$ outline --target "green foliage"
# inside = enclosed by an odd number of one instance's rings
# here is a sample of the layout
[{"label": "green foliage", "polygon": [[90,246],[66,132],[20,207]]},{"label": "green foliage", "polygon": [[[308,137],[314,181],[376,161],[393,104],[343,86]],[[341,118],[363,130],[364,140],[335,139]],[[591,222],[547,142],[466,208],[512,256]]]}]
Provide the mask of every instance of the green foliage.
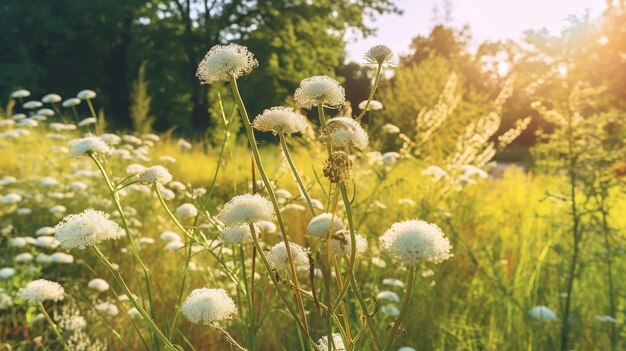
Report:
[{"label": "green foliage", "polygon": [[145,62],[139,67],[137,79],[133,84],[131,95],[131,104],[130,111],[134,130],[140,133],[148,133],[152,131],[152,126],[154,122],[154,117],[150,116],[150,106],[152,100],[148,93],[148,87],[145,78]]}]

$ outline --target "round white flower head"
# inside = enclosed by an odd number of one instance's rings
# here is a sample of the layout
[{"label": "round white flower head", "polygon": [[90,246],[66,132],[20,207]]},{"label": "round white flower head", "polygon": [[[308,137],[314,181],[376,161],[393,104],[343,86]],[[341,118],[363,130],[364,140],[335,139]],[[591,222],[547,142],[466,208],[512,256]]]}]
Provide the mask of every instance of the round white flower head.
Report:
[{"label": "round white flower head", "polygon": [[400,133],[400,128],[392,124],[388,123],[382,127],[383,131],[384,131],[389,134],[396,134]]},{"label": "round white flower head", "polygon": [[274,107],[265,110],[261,115],[256,117],[252,124],[254,128],[260,131],[284,134],[289,134],[301,132],[306,129],[308,125],[306,117],[294,111],[293,108],[287,107]]},{"label": "round white flower head", "polygon": [[557,317],[555,313],[549,308],[545,306],[539,305],[541,306],[536,306],[532,308],[531,307],[530,313],[533,318],[543,321],[556,321]]},{"label": "round white flower head", "polygon": [[5,267],[5,268],[0,269],[0,279],[8,279],[12,277],[16,272],[14,268],[9,267]]},{"label": "round white flower head", "polygon": [[[285,274],[290,271],[290,265],[288,259],[287,251],[284,242],[281,241],[270,249],[266,256],[266,257],[271,267],[286,277],[290,275]],[[306,249],[299,245],[294,243],[289,243],[291,255],[296,269],[308,267],[309,261]]]},{"label": "round white flower head", "polygon": [[[351,238],[349,230],[340,230],[335,233],[332,237],[332,249],[334,254],[340,256],[350,255],[352,246],[351,245]],[[356,245],[356,253],[359,254],[364,252],[367,250],[368,244],[365,238],[360,235],[355,233]]]},{"label": "round white flower head", "polygon": [[42,279],[29,282],[27,286],[21,289],[18,294],[20,298],[24,299],[31,303],[40,303],[47,300],[58,301],[64,299],[64,288],[58,283]]},{"label": "round white flower head", "polygon": [[379,292],[376,296],[376,301],[395,302],[400,302],[400,298],[399,297],[395,292],[389,291],[385,290],[387,291],[383,291]]},{"label": "round white flower head", "polygon": [[[335,333],[333,334],[332,335],[332,340],[333,344],[332,349],[334,350],[341,351],[345,351],[346,349],[342,338],[340,333]],[[318,340],[316,345],[320,351],[327,351],[330,349],[328,344],[329,340],[327,334],[319,339]]]},{"label": "round white flower head", "polygon": [[58,224],[54,227],[56,239],[60,242],[61,247],[68,249],[75,248],[83,249],[88,246],[93,246],[103,241],[111,239],[116,239],[124,235],[123,231],[118,224],[110,220],[108,215],[103,212],[92,209],[87,209],[81,213],[70,215],[66,217]]},{"label": "round white flower head", "polygon": [[95,124],[97,123],[97,119],[94,117],[88,117],[78,122],[78,126],[80,127],[84,127],[90,125]]},{"label": "round white flower head", "polygon": [[131,165],[127,166],[126,172],[129,174],[133,174],[140,173],[146,170],[146,167],[142,165],[138,164],[129,164]]},{"label": "round white flower head", "polygon": [[212,47],[204,57],[197,68],[196,75],[203,84],[210,84],[216,81],[224,80],[228,81],[231,75],[238,78],[251,72],[254,68],[258,66],[258,62],[250,51],[246,47],[236,44],[232,44],[225,45],[217,45]]},{"label": "round white flower head", "polygon": [[385,63],[393,63],[394,57],[393,51],[388,47],[384,45],[377,45],[372,47],[371,47],[365,55],[366,61],[373,64],[379,64],[381,65]]},{"label": "round white flower head", "polygon": [[42,102],[47,103],[57,103],[61,101],[62,99],[60,95],[52,93],[46,95],[42,98]]},{"label": "round white flower head", "polygon": [[35,109],[39,108],[43,106],[42,102],[38,101],[29,101],[23,104],[23,106],[24,109]]},{"label": "round white flower head", "polygon": [[321,213],[311,219],[307,228],[307,232],[312,235],[320,237],[325,237],[329,234],[331,235],[335,233],[335,232],[344,228],[344,225],[341,219],[336,214],[330,213]]},{"label": "round white flower head", "polygon": [[84,138],[75,140],[71,142],[71,148],[69,154],[70,157],[78,157],[86,155],[93,153],[100,154],[110,154],[111,151],[108,145],[101,139],[93,136],[89,136]]},{"label": "round white flower head", "polygon": [[234,245],[243,244],[251,240],[251,234],[249,226],[244,224],[240,226],[234,227],[228,227],[224,228],[220,234],[220,237],[223,244],[228,245]]},{"label": "round white flower head", "polygon": [[49,256],[50,260],[50,262],[57,263],[66,264],[73,263],[75,258],[71,255],[61,252],[57,252]]},{"label": "round white flower head", "polygon": [[76,106],[80,104],[81,100],[77,98],[70,98],[63,101],[62,106],[68,108],[66,107],[71,107]]},{"label": "round white flower head", "polygon": [[139,175],[139,181],[149,183],[153,182],[157,182],[162,184],[166,184],[170,182],[173,177],[165,167],[158,165],[154,166],[144,169]]},{"label": "round white flower head", "polygon": [[400,348],[396,351],[417,351],[414,348],[405,346]]},{"label": "round white flower head", "polygon": [[429,262],[438,263],[445,261],[452,256],[451,252],[451,245],[448,238],[446,238],[439,227],[421,220],[410,220],[408,221],[395,223],[380,238],[383,250],[396,259],[406,264],[411,265],[415,264],[422,260]]},{"label": "round white flower head", "polygon": [[110,133],[107,133],[100,135],[99,138],[109,145],[116,145],[120,143],[121,142],[121,138],[115,134]]},{"label": "round white flower head", "polygon": [[[368,111],[375,111],[380,110],[383,108],[383,104],[379,101],[375,100],[371,100],[368,109]],[[365,108],[367,104],[367,100],[366,100],[359,102],[358,108],[362,110],[365,109]]]},{"label": "round white flower head", "polygon": [[395,317],[397,317],[398,316],[400,312],[398,308],[395,305],[391,304],[387,304],[385,305],[381,306],[379,310],[381,314],[390,316]]},{"label": "round white flower head", "polygon": [[405,287],[405,283],[400,280],[393,278],[386,278],[381,282],[385,285],[388,285],[399,288],[404,289]]},{"label": "round white flower head", "polygon": [[236,196],[226,203],[221,211],[216,217],[227,226],[238,226],[245,223],[249,224],[265,220],[271,221],[274,214],[273,206],[270,201],[258,194],[247,194]]},{"label": "round white flower head", "polygon": [[330,77],[326,76],[312,76],[301,81],[300,85],[294,93],[294,98],[298,105],[301,107],[309,109],[315,106],[323,105],[323,106],[331,108],[338,108],[344,105],[345,101],[345,90],[337,81]]},{"label": "round white flower head", "polygon": [[104,280],[100,278],[96,278],[91,280],[88,284],[88,288],[101,292],[107,291],[110,287],[108,283]]},{"label": "round white flower head", "polygon": [[336,117],[327,121],[327,123],[324,129],[324,137],[334,146],[340,148],[346,148],[353,146],[362,151],[368,144],[369,142],[368,134],[360,125],[357,121],[349,117]]},{"label": "round white flower head", "polygon": [[119,310],[117,306],[115,304],[108,302],[104,302],[97,304],[95,307],[96,310],[107,315],[111,316],[115,316],[119,314]]},{"label": "round white flower head", "polygon": [[176,210],[174,214],[178,217],[183,218],[189,218],[197,216],[198,212],[196,208],[193,204],[187,203],[180,205]]},{"label": "round white flower head", "polygon": [[96,97],[96,93],[92,90],[86,89],[79,92],[78,91],[77,98],[78,98],[82,100],[90,99],[94,99]]},{"label": "round white flower head", "polygon": [[201,288],[199,289],[194,289],[184,302],[181,308],[183,315],[191,322],[196,324],[201,323],[207,325],[216,322],[229,319],[237,314],[237,308],[233,300],[229,297],[224,289],[215,289]]},{"label": "round white flower head", "polygon": [[166,231],[162,233],[161,232],[160,237],[161,239],[167,242],[180,241],[181,239],[179,235],[173,232],[169,231]]},{"label": "round white flower head", "polygon": [[29,96],[32,94],[27,90],[23,89],[19,89],[11,93],[11,98],[24,98]]}]

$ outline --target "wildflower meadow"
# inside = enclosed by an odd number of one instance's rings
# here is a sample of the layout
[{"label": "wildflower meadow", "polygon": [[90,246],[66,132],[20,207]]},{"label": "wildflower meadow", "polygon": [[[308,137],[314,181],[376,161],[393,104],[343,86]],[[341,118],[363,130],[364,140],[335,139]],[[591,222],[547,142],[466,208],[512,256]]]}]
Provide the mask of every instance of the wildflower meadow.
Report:
[{"label": "wildflower meadow", "polygon": [[[140,76],[133,80],[129,103],[132,127],[116,123],[114,89],[91,87],[87,79],[76,92],[50,85],[12,84],[0,115],[0,350],[364,350],[387,351],[441,350],[623,350],[626,346],[625,230],[626,128],[623,81],[586,76],[589,51],[553,60],[530,59],[498,68],[473,71],[419,38],[414,40],[414,56],[397,53],[386,44],[371,45],[350,68],[363,74],[349,77],[323,67],[329,62],[311,64],[266,57],[277,41],[256,30],[255,17],[246,11],[227,35],[202,47],[202,55],[189,60],[193,65],[193,92],[172,99],[172,107],[189,97],[190,121],[160,127],[182,115],[174,108],[155,109],[165,98],[152,99],[179,82],[150,80],[151,64],[158,62],[166,71],[190,67],[182,58],[177,69],[161,61],[136,61]],[[270,5],[252,0],[250,7],[275,20],[285,43],[294,34],[308,51],[306,61],[332,60],[319,42],[283,23],[274,12],[285,6],[285,22],[298,11],[345,11],[343,25],[358,28],[366,13],[399,13],[392,0],[341,2],[347,7],[338,9],[324,1]],[[237,1],[203,2],[158,2],[142,6],[146,29],[167,23],[169,10],[188,14],[191,32],[208,36],[210,24],[239,17]],[[570,48],[572,37],[579,34],[601,48],[623,39],[601,32],[611,28],[624,31],[626,4],[618,1],[604,12],[603,25],[578,22],[548,43],[558,48]],[[334,16],[303,15],[313,28],[343,28]],[[478,72],[491,85],[487,94],[469,87]],[[460,34],[436,25],[430,38],[436,43],[442,32],[458,39]],[[556,53],[534,42],[541,55]],[[279,104],[267,93],[284,94]],[[516,47],[530,58],[532,49]],[[192,121],[208,112],[201,125]],[[618,71],[626,69],[623,56]]]}]

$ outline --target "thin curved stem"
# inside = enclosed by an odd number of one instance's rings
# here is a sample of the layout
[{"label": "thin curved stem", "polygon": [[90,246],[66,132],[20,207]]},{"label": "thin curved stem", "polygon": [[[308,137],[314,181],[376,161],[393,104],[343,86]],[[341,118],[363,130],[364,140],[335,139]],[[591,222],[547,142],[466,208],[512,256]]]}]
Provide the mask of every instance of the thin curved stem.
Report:
[{"label": "thin curved stem", "polygon": [[[288,239],[286,233],[286,229],[280,212],[280,208],[268,177],[263,165],[256,141],[247,112],[239,91],[235,77],[231,75],[230,80],[231,89],[242,115],[242,119],[256,165],[262,178],[269,197],[273,205],[277,220],[281,233],[283,241],[285,245],[291,273],[295,286],[299,287],[296,269],[293,260]],[[298,288],[295,293],[298,306],[300,310],[301,319],[307,339],[310,339],[310,335],[304,307],[301,295]]]},{"label": "thin curved stem", "polygon": [[222,334],[235,349],[241,351],[248,351],[248,350],[237,343],[227,331],[219,327],[214,324],[211,324],[212,329],[213,328]]},{"label": "thin curved stem", "polygon": [[391,350],[392,345],[399,327],[403,320],[408,309],[412,292],[413,285],[416,268],[413,264],[409,269],[406,286],[407,288],[404,295],[402,305],[400,309],[400,312],[393,325],[384,350],[386,351]]},{"label": "thin curved stem", "polygon": [[317,214],[311,200],[311,198],[301,178],[293,160],[289,151],[285,136],[282,132],[279,136],[282,149],[286,159],[287,159],[288,163],[301,192],[305,199],[308,205],[311,215],[314,216]]},{"label": "thin curved stem", "polygon": [[367,309],[367,306],[360,292],[353,272],[349,275],[350,282],[356,298],[360,305],[365,318],[366,319],[366,323],[369,329],[372,336],[374,342],[375,350],[382,351],[381,343],[376,330],[376,327],[372,318]]},{"label": "thin curved stem", "polygon": [[372,101],[378,86],[380,77],[382,70],[382,63],[378,64],[376,72],[373,86],[365,106],[363,110],[361,112],[356,118],[357,121],[360,121],[362,117],[366,114]]},{"label": "thin curved stem", "polygon": [[65,340],[61,334],[57,326],[51,318],[45,309],[42,303],[39,303],[39,306],[46,320],[47,320],[56,336],[62,344],[65,351],[70,351],[70,349],[67,344]]},{"label": "thin curved stem", "polygon": [[103,253],[95,245],[92,248],[96,255],[105,266],[105,267],[113,276],[117,283],[122,289],[132,305],[135,307],[155,336],[165,345],[167,349],[174,351],[179,351],[162,332],[148,313],[144,309],[135,297],[119,272],[112,265]]}]

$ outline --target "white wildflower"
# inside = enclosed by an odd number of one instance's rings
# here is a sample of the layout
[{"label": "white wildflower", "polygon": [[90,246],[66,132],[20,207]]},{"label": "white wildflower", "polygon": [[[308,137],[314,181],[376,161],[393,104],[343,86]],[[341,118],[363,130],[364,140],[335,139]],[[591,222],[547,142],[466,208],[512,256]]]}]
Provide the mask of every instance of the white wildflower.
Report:
[{"label": "white wildflower", "polygon": [[405,284],[400,280],[393,278],[386,278],[382,280],[383,285],[387,285],[403,289],[405,288]]},{"label": "white wildflower", "polygon": [[201,323],[207,325],[224,320],[230,319],[237,314],[237,308],[233,300],[229,297],[224,289],[214,289],[202,288],[200,289],[194,289],[184,302],[181,308],[183,315],[191,322],[196,324]]},{"label": "white wildflower", "polygon": [[309,109],[315,106],[324,105],[322,106],[333,108],[338,108],[344,105],[345,101],[345,90],[337,81],[330,77],[326,76],[314,76],[303,80],[302,80],[294,95],[294,99],[300,107]]},{"label": "white wildflower", "polygon": [[376,300],[378,301],[393,302],[400,302],[400,298],[399,297],[395,292],[389,291],[380,291],[376,296]]},{"label": "white wildflower", "polygon": [[311,219],[307,228],[307,232],[312,235],[320,237],[325,237],[330,234],[331,235],[335,233],[335,232],[344,228],[344,225],[341,219],[336,214],[330,213],[321,213]]},{"label": "white wildflower", "polygon": [[46,95],[42,98],[42,102],[47,103],[56,103],[61,102],[62,98],[60,95],[53,93],[51,93]]},{"label": "white wildflower", "polygon": [[117,223],[110,220],[108,214],[92,209],[87,209],[81,213],[67,216],[58,224],[54,228],[57,240],[60,242],[62,247],[68,249],[75,248],[79,248],[83,249],[88,246],[92,246],[109,239],[116,239],[124,235],[122,230]]},{"label": "white wildflower", "polygon": [[240,226],[234,227],[227,227],[222,230],[220,234],[220,237],[224,245],[234,245],[243,244],[251,239],[251,233],[249,225],[245,224]]},{"label": "white wildflower", "polygon": [[34,244],[35,246],[45,248],[55,248],[60,244],[54,237],[50,236],[41,236],[36,239],[36,240]]},{"label": "white wildflower", "polygon": [[180,218],[192,218],[196,216],[197,216],[198,212],[196,208],[193,204],[187,203],[185,203],[178,207],[175,211],[175,215]]},{"label": "white wildflower", "polygon": [[373,64],[377,64],[381,65],[385,63],[393,63],[394,57],[393,51],[388,47],[384,45],[377,45],[372,47],[371,47],[365,55],[366,61]]},{"label": "white wildflower", "polygon": [[57,252],[49,256],[50,257],[50,261],[54,263],[67,264],[72,263],[74,262],[74,258],[72,255],[61,252]]},{"label": "white wildflower", "polygon": [[33,255],[27,252],[16,255],[14,258],[14,261],[20,263],[25,263],[30,262],[34,259]]},{"label": "white wildflower", "polygon": [[179,235],[173,232],[169,231],[164,231],[166,232],[161,233],[160,236],[161,239],[167,242],[178,241],[182,240],[181,239]]},{"label": "white wildflower", "polygon": [[[352,247],[351,242],[351,236],[349,230],[340,230],[335,233],[332,237],[332,249],[334,254],[340,256],[350,255]],[[368,244],[364,237],[360,235],[355,233],[356,245],[356,252],[357,254],[365,252],[367,250]]]},{"label": "white wildflower", "polygon": [[69,157],[78,157],[94,153],[102,155],[110,154],[111,151],[108,145],[101,139],[93,136],[89,136],[84,138],[75,140],[71,142],[71,149],[69,153]]},{"label": "white wildflower", "polygon": [[269,132],[271,131],[280,134],[289,134],[301,132],[307,128],[308,124],[306,117],[294,111],[293,108],[287,107],[273,107],[269,109],[266,109],[263,113],[256,117],[252,124],[254,128],[260,131]]},{"label": "white wildflower", "polygon": [[452,256],[450,243],[438,226],[419,220],[410,220],[408,221],[395,223],[380,238],[383,250],[396,259],[408,265],[413,265],[423,260],[428,262],[439,263],[446,260]]},{"label": "white wildflower", "polygon": [[78,122],[78,126],[80,127],[84,127],[90,125],[95,124],[97,123],[97,119],[94,117],[88,117]]},{"label": "white wildflower", "polygon": [[77,98],[70,98],[63,101],[62,106],[67,108],[70,107],[76,106],[80,104],[81,100]]},{"label": "white wildflower", "polygon": [[179,241],[171,241],[166,245],[166,249],[170,251],[176,251],[181,249],[185,247],[185,245],[183,242]]},{"label": "white wildflower", "polygon": [[96,97],[96,93],[92,90],[86,89],[79,92],[78,91],[77,98],[78,98],[82,100],[93,99]]},{"label": "white wildflower", "polygon": [[368,144],[369,140],[367,133],[360,125],[357,121],[349,117],[336,117],[328,120],[323,132],[324,136],[333,146],[341,148],[346,148],[353,146],[362,151]]},{"label": "white wildflower", "polygon": [[[343,351],[347,350],[345,346],[342,338],[340,333],[333,333],[332,336],[332,344],[333,342],[332,350]],[[327,334],[319,339],[316,344],[317,348],[321,351],[327,351],[331,349],[330,345],[328,344],[329,340]]]},{"label": "white wildflower", "polygon": [[[285,243],[281,241],[270,249],[271,250],[265,255],[271,267],[277,271],[284,274],[290,271],[290,266]],[[305,268],[309,266],[309,261],[306,249],[299,245],[294,243],[289,243],[291,256],[296,269]]]},{"label": "white wildflower", "polygon": [[[375,100],[371,100],[369,105],[368,107],[368,111],[375,111],[383,109],[383,104],[379,101]],[[365,109],[365,108],[367,104],[367,100],[366,100],[359,102],[358,108],[362,110]]]},{"label": "white wildflower", "polygon": [[29,101],[25,103],[24,102],[23,107],[25,109],[37,109],[43,106],[42,102],[38,101]]},{"label": "white wildflower", "polygon": [[380,307],[379,310],[381,314],[386,315],[393,317],[394,317],[398,316],[400,312],[398,308],[395,305],[391,304],[387,304]]},{"label": "white wildflower", "polygon": [[16,272],[14,268],[9,267],[5,267],[5,268],[0,269],[0,279],[4,279],[5,280],[10,278],[15,275]]},{"label": "white wildflower", "polygon": [[260,195],[256,194],[246,194],[233,197],[229,202],[225,204],[222,210],[217,216],[219,220],[228,226],[238,226],[245,223],[252,223],[264,220],[272,220],[274,213],[272,203],[268,200]]},{"label": "white wildflower", "polygon": [[58,283],[42,279],[29,282],[27,286],[21,289],[18,294],[19,297],[31,303],[40,303],[47,300],[58,301],[64,299],[64,288]]},{"label": "white wildflower", "polygon": [[538,306],[532,307],[530,311],[530,315],[535,319],[537,319],[543,321],[556,321],[557,317],[555,313],[549,308],[545,306],[540,305]]},{"label": "white wildflower", "polygon": [[5,195],[0,198],[0,203],[5,204],[14,204],[19,202],[22,201],[22,196],[18,194],[14,193],[10,193],[6,195]]},{"label": "white wildflower", "polygon": [[104,314],[111,316],[115,316],[119,314],[119,310],[117,306],[115,304],[108,302],[104,302],[97,304],[95,307],[96,310]]},{"label": "white wildflower", "polygon": [[139,177],[139,181],[148,183],[157,182],[163,184],[167,184],[172,180],[172,176],[166,168],[162,166],[158,165],[147,168],[140,172]]},{"label": "white wildflower", "polygon": [[12,97],[10,98],[24,98],[30,96],[31,94],[28,90],[24,89],[18,89],[20,90],[13,91],[10,96]]},{"label": "white wildflower", "polygon": [[231,76],[238,78],[251,72],[254,68],[258,66],[258,62],[250,51],[246,47],[236,44],[230,44],[228,45],[216,45],[211,48],[200,62],[196,72],[196,75],[202,84],[210,84],[217,81],[228,81]]},{"label": "white wildflower", "polygon": [[103,292],[109,290],[110,287],[108,283],[104,280],[100,278],[97,278],[90,280],[88,284],[88,288],[95,290],[99,292]]}]

